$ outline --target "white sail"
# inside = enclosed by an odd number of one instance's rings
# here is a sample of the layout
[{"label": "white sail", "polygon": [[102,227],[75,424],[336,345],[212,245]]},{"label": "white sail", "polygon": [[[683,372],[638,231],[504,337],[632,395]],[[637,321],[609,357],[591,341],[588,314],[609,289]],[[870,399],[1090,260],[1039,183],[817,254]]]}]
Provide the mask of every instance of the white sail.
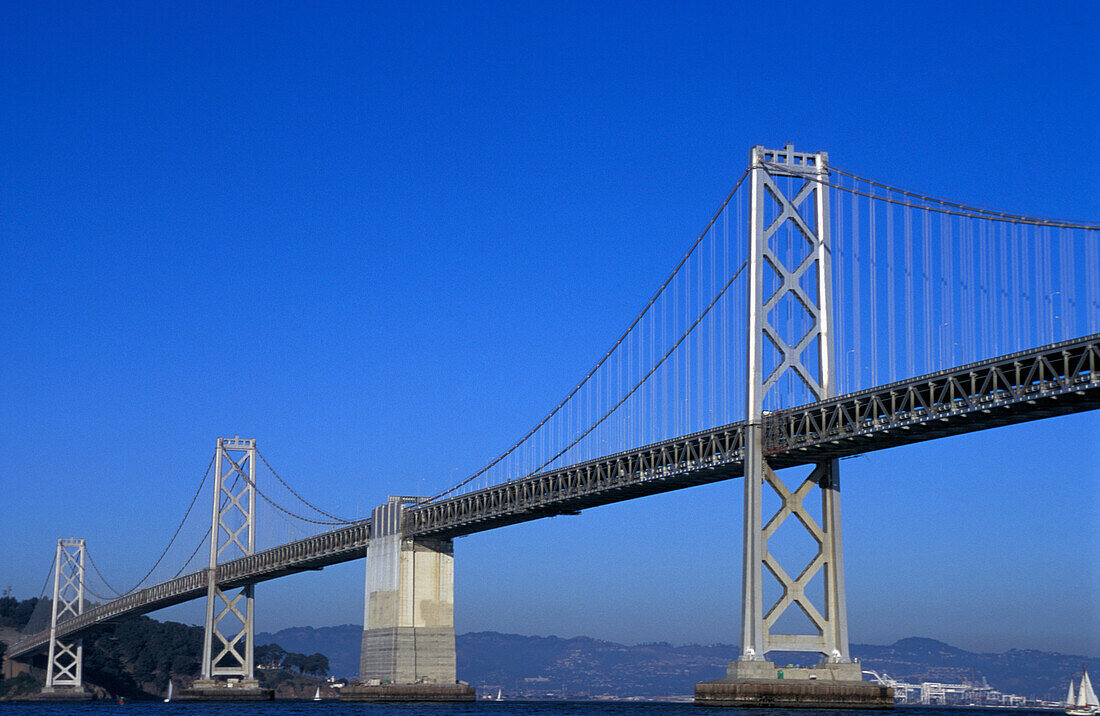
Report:
[{"label": "white sail", "polygon": [[1076,706],[1074,682],[1073,682],[1072,678],[1069,684],[1069,688],[1065,702],[1067,706]]},{"label": "white sail", "polygon": [[167,698],[163,701],[168,704],[171,700],[173,695],[173,683],[170,679],[168,690],[167,693]]},{"label": "white sail", "polygon": [[1087,671],[1085,669],[1078,693],[1078,700],[1077,704],[1080,706],[1100,706],[1100,702],[1098,702],[1097,696],[1092,687]]}]

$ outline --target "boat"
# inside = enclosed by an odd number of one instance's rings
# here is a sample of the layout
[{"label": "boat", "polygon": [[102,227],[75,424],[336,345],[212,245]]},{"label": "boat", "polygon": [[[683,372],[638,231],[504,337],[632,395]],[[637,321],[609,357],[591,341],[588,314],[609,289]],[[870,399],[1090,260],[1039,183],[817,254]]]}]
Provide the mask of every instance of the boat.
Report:
[{"label": "boat", "polygon": [[312,700],[316,702],[318,702],[322,700],[320,694],[320,687],[317,687],[315,694],[315,695]]},{"label": "boat", "polygon": [[1092,716],[1100,713],[1100,705],[1090,680],[1087,669],[1083,669],[1082,677],[1075,699],[1072,678],[1067,696],[1066,713],[1070,716]]},{"label": "boat", "polygon": [[498,693],[496,697],[497,702],[498,701],[502,701],[503,700],[502,695],[502,689],[498,688]]},{"label": "boat", "polygon": [[170,703],[173,695],[173,683],[170,679],[166,698],[164,699],[164,703]]}]

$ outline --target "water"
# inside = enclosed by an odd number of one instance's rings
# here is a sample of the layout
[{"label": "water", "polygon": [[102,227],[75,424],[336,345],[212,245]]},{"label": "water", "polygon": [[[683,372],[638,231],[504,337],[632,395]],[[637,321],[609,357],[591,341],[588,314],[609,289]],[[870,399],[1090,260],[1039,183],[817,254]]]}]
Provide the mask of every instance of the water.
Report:
[{"label": "water", "polygon": [[121,705],[111,702],[95,702],[84,704],[68,704],[0,703],[0,714],[15,716],[60,716],[70,714],[128,714],[132,716],[194,716],[198,715],[227,716],[335,716],[344,714],[370,716],[536,716],[682,716],[805,716],[815,713],[824,713],[830,716],[884,716],[888,714],[915,716],[973,716],[1000,713],[1018,716],[1059,713],[1055,711],[1016,709],[1005,710],[921,707],[886,710],[838,710],[822,711],[779,709],[738,709],[698,707],[691,704],[580,702],[480,702],[462,704],[369,704],[361,703],[276,701],[265,703],[239,704],[132,702]]}]

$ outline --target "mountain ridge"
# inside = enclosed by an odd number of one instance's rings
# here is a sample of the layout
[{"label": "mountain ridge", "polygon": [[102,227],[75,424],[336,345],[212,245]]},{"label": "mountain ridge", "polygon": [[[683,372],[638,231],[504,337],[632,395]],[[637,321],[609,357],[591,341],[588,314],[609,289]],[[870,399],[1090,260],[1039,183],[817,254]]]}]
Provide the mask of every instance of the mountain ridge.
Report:
[{"label": "mountain ridge", "polygon": [[[737,655],[738,647],[727,644],[695,644],[673,645],[664,641],[629,645],[587,637],[531,636],[487,631],[456,635],[457,674],[484,693],[494,693],[499,689],[512,698],[576,697],[658,697],[690,694],[695,683],[724,677],[726,664]],[[956,682],[965,679],[986,679],[993,688],[1033,699],[1061,699],[1070,677],[1086,664],[1093,673],[1100,673],[1100,658],[1014,648],[1002,653],[973,653],[929,637],[906,637],[888,645],[851,644],[851,654],[866,668],[912,684],[927,681]],[[356,677],[362,626],[347,624],[334,627],[299,627],[257,634],[256,644],[274,642],[291,651],[327,654],[334,675]],[[777,663],[811,663],[817,660],[812,654],[773,653],[770,658]]]}]

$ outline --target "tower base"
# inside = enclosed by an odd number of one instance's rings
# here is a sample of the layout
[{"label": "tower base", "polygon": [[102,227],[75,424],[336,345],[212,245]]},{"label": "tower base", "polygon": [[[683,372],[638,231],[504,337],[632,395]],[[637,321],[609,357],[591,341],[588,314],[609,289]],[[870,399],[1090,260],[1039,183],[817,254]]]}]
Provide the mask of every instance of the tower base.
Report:
[{"label": "tower base", "polygon": [[787,708],[802,708],[891,709],[895,706],[893,689],[862,681],[859,664],[839,664],[827,663],[808,668],[785,667],[777,668],[774,663],[763,661],[739,661],[729,663],[726,679],[696,684],[694,704],[706,706]]},{"label": "tower base", "polygon": [[22,697],[21,700],[25,700],[39,702],[64,702],[68,703],[90,701],[95,698],[95,694],[86,690],[82,687],[54,687],[50,688],[43,688],[40,692]]},{"label": "tower base", "polygon": [[473,702],[476,696],[475,689],[465,682],[457,682],[453,684],[399,684],[353,685],[342,688],[339,695],[340,701],[379,702]]},{"label": "tower base", "polygon": [[243,680],[235,682],[223,682],[212,680],[199,680],[194,682],[190,688],[180,690],[173,695],[173,701],[270,701],[274,699],[274,690],[259,688],[257,680]]}]

